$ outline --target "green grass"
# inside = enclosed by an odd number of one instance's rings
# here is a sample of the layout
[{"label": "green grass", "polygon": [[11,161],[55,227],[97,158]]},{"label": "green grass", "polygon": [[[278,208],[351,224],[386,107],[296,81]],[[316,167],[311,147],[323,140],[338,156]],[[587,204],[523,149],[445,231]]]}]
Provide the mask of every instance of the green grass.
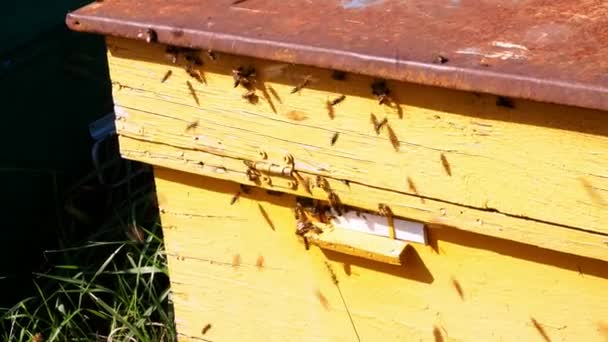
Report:
[{"label": "green grass", "polygon": [[[107,203],[107,216],[97,221],[85,210],[75,205],[80,201],[68,198],[64,207],[68,217],[67,223],[58,243],[61,249],[45,251],[46,265],[44,272],[32,274],[36,293],[10,308],[0,309],[0,340],[9,341],[176,341],[176,335],[170,296],[167,266],[158,218],[154,210],[154,193],[149,181],[140,185],[126,184],[127,189],[111,189],[98,204]],[[76,229],[92,225],[96,225],[89,235],[75,243]],[[91,188],[90,182],[84,188]]]}]

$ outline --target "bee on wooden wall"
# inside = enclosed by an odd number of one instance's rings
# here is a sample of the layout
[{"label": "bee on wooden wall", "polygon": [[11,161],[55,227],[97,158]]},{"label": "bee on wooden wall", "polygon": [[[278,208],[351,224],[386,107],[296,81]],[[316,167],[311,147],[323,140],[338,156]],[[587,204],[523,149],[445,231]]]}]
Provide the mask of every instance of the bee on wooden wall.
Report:
[{"label": "bee on wooden wall", "polygon": [[176,64],[178,60],[179,54],[179,48],[175,46],[171,46],[171,45],[166,47],[165,52],[166,57],[174,64]]},{"label": "bee on wooden wall", "polygon": [[331,78],[335,80],[342,81],[344,81],[346,78],[346,72],[342,71],[334,70],[332,73]]},{"label": "bee on wooden wall", "polygon": [[249,103],[254,104],[258,103],[259,99],[259,98],[256,94],[254,89],[248,91],[242,95],[242,98],[246,99]]},{"label": "bee on wooden wall", "polygon": [[187,61],[191,64],[197,66],[201,66],[203,65],[203,61],[200,57],[200,52],[196,50],[187,50],[184,54],[186,61]]},{"label": "bee on wooden wall", "polygon": [[186,131],[188,131],[196,129],[199,125],[199,120],[196,120],[190,123],[186,126]]},{"label": "bee on wooden wall", "polygon": [[246,67],[240,66],[232,70],[232,73],[234,81],[234,88],[238,87],[240,84],[246,88],[250,87],[255,81],[253,78],[256,76],[256,72],[254,68],[250,66]]},{"label": "bee on wooden wall", "polygon": [[393,216],[392,211],[389,206],[383,203],[379,203],[381,204],[378,204],[378,211],[379,215],[387,217],[391,217]]},{"label": "bee on wooden wall", "polygon": [[158,41],[158,37],[156,31],[152,29],[147,29],[145,35],[145,41],[148,43],[154,43]]},{"label": "bee on wooden wall", "polygon": [[446,57],[440,54],[436,54],[433,59],[433,63],[438,64],[444,64],[450,61],[449,60],[447,57]]},{"label": "bee on wooden wall", "polygon": [[293,94],[298,92],[309,84],[312,77],[311,75],[306,75],[308,76],[305,76],[304,80],[291,90],[290,93]]},{"label": "bee on wooden wall", "polygon": [[217,55],[214,51],[210,50],[208,50],[207,53],[208,58],[213,61],[216,61],[217,59]]},{"label": "bee on wooden wall", "polygon": [[345,95],[342,95],[337,98],[330,101],[330,103],[333,107],[334,106],[342,102],[346,97]]},{"label": "bee on wooden wall", "polygon": [[317,175],[316,178],[316,184],[315,182],[316,187],[320,188],[326,192],[332,191],[331,190],[328,180],[323,177],[324,176]]},{"label": "bee on wooden wall", "polygon": [[371,86],[372,90],[372,94],[378,99],[380,105],[391,102],[391,98],[389,97],[390,91],[386,85],[386,81],[382,80],[378,80],[374,82],[373,82]]},{"label": "bee on wooden wall", "polygon": [[185,70],[189,75],[200,83],[202,83],[206,84],[206,81],[200,70],[197,69],[190,65],[188,65]]}]

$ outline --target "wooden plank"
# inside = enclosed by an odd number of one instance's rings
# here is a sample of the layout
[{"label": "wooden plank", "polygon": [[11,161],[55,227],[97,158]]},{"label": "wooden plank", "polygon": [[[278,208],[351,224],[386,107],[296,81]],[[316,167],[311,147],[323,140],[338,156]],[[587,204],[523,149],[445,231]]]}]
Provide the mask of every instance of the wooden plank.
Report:
[{"label": "wooden plank", "polygon": [[407,262],[403,259],[403,255],[408,244],[404,241],[357,232],[339,228],[329,229],[324,230],[321,234],[308,233],[307,238],[311,244],[327,250],[385,263],[396,265],[401,265]]},{"label": "wooden plank", "polygon": [[[271,195],[257,188],[230,204],[239,184],[155,167],[156,183],[167,252],[169,256],[172,297],[175,303],[177,327],[184,341],[205,339],[212,341],[260,340],[267,341],[357,341],[349,315],[361,341],[497,341],[505,340],[604,341],[608,336],[605,329],[608,308],[602,300],[608,281],[608,266],[606,262],[535,248],[527,245],[433,225],[429,230],[433,247],[413,244],[406,250],[407,266],[389,265],[335,253],[323,253],[315,247],[307,251],[294,233],[295,224],[291,208],[295,203],[292,195]],[[203,336],[202,329],[209,324],[211,328]],[[337,278],[338,286],[333,283],[332,276]]]},{"label": "wooden plank", "polygon": [[[143,134],[124,128],[120,129],[121,134],[175,146],[250,160],[258,157],[258,150],[264,149],[271,159],[288,152],[295,157],[297,169],[337,179],[345,179],[373,187],[498,213],[608,234],[608,123],[604,112],[523,101],[513,101],[514,109],[496,105],[496,97],[403,83],[392,82],[388,84],[397,105],[380,105],[371,95],[372,78],[349,74],[346,81],[332,80],[330,71],[225,55],[214,61],[206,59],[201,71],[206,83],[200,83],[188,75],[182,64],[172,65],[167,59],[162,46],[111,38],[108,42],[110,67],[114,88],[114,97],[124,124],[144,127]],[[234,88],[231,68],[252,65],[257,69],[257,104],[251,104],[240,96],[246,91],[240,87]],[[370,112],[379,119],[388,118],[388,125],[377,136],[370,121]],[[292,88],[308,76],[311,80],[303,89],[292,94]],[[328,109],[327,102],[343,94],[347,95],[344,101]],[[160,81],[169,69],[173,74],[164,82]],[[333,146],[330,141],[339,134]]]},{"label": "wooden plank", "polygon": [[[328,178],[331,187],[338,195],[342,203],[370,210],[376,210],[379,203],[390,203],[391,209],[395,215],[426,223],[436,223],[459,229],[545,248],[604,260],[608,260],[608,248],[605,235],[570,229],[541,222],[508,216],[493,212],[443,202],[371,187],[356,183],[345,184],[339,180]],[[254,185],[246,176],[246,168],[240,159],[221,156],[201,151],[184,149],[163,144],[139,140],[124,135],[120,137],[121,154],[126,158],[187,172],[250,185]],[[290,188],[261,184],[264,188],[326,200],[328,195],[316,188],[309,193],[302,186],[295,190]],[[303,179],[313,178],[314,174],[299,172]]]}]

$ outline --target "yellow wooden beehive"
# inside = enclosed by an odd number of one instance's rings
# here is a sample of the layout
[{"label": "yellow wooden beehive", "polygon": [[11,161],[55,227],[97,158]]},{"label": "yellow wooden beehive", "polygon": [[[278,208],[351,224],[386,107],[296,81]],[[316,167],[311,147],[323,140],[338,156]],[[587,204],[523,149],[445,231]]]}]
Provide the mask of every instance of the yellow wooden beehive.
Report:
[{"label": "yellow wooden beehive", "polygon": [[[530,38],[539,23],[552,21],[554,12],[511,20],[527,33],[526,44],[501,40],[494,23],[481,20],[484,7],[453,9],[455,17],[470,18],[473,24],[488,26],[489,36],[463,36],[465,27],[427,27],[411,8],[399,7],[399,3],[364,2],[327,3],[296,11],[305,1],[281,3],[256,1],[234,4],[211,1],[204,5],[188,0],[165,5],[159,0],[143,3],[117,0],[92,4],[67,17],[73,29],[106,34],[121,153],[126,158],[154,165],[159,207],[168,257],[177,328],[182,340],[229,341],[608,341],[608,306],[604,300],[608,277],[608,127],[605,79],[587,77],[588,68],[556,64],[549,70],[540,62],[555,62],[546,42]],[[311,202],[386,220],[386,230],[375,235],[357,232],[321,211],[307,210]],[[402,240],[394,226],[405,223],[426,227],[414,234],[419,243]],[[428,60],[418,60],[422,48],[372,50],[395,42],[417,44],[428,50]],[[405,38],[389,24],[399,15],[411,20],[401,29],[412,36]],[[376,24],[377,31],[359,36],[345,26]],[[580,4],[581,15],[595,16],[601,5]],[[312,11],[321,17],[304,26]],[[367,23],[382,13],[389,19]],[[338,38],[330,33],[341,28],[346,31]],[[547,7],[561,8],[565,0]],[[293,232],[310,229],[303,237]]]}]

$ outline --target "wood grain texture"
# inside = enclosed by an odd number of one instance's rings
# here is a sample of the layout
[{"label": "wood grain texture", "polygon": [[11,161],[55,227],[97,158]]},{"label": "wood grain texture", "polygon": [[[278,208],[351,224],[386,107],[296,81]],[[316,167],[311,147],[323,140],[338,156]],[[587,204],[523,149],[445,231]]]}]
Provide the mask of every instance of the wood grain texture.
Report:
[{"label": "wood grain texture", "polygon": [[[349,74],[345,81],[332,80],[331,71],[225,55],[214,61],[204,59],[205,65],[200,69],[202,82],[198,82],[185,71],[182,59],[175,65],[168,62],[162,46],[111,38],[108,42],[110,67],[114,88],[114,98],[123,121],[119,126],[119,134],[191,150],[198,150],[239,159],[256,159],[261,148],[272,158],[289,152],[296,158],[296,169],[337,179],[345,179],[368,186],[450,203],[513,217],[519,217],[608,234],[608,122],[603,112],[523,101],[513,101],[514,109],[496,105],[496,97],[396,82],[387,83],[394,103],[382,106],[372,97],[369,77]],[[234,88],[230,69],[239,66],[255,66],[257,72],[256,95],[258,100],[253,104],[241,97],[246,90],[241,87]],[[370,112],[380,120],[387,118],[388,123],[376,134],[370,120]],[[310,81],[300,90],[292,94],[292,89],[308,77]],[[343,94],[347,97],[333,107],[327,104]],[[172,77],[160,82],[168,70],[172,70]]]},{"label": "wood grain texture", "polygon": [[[608,261],[608,249],[603,235],[564,228],[550,224],[502,215],[492,212],[431,200],[424,200],[416,196],[378,189],[355,183],[345,184],[339,180],[328,179],[331,188],[336,192],[343,203],[368,210],[376,210],[378,203],[390,203],[393,214],[409,219],[427,223],[436,223],[441,225],[504,239],[512,240],[535,246]],[[127,158],[182,171],[250,185],[256,185],[247,179],[245,172],[246,167],[240,159],[221,156],[201,151],[188,150],[163,144],[139,140],[123,135],[120,139],[121,153]],[[327,195],[318,188],[312,188],[309,194],[302,186],[295,190],[275,184],[272,186],[260,184],[264,189],[279,191],[323,200],[327,199]],[[303,179],[311,179],[315,175],[299,171],[299,176]]]},{"label": "wood grain texture", "polygon": [[[291,195],[269,195],[260,188],[241,196],[233,205],[229,204],[240,187],[236,183],[155,167],[157,192],[170,267],[172,295],[176,311],[177,328],[184,341],[357,341],[349,314],[362,341],[543,341],[544,336],[553,341],[606,341],[608,308],[602,299],[608,282],[608,266],[605,262],[546,250],[464,231],[431,226],[429,231],[433,247],[414,244],[406,249],[406,266],[389,265],[335,253],[323,253],[314,246],[307,251],[294,233],[295,225],[292,209],[296,199]],[[339,284],[333,283],[331,271]]]}]

